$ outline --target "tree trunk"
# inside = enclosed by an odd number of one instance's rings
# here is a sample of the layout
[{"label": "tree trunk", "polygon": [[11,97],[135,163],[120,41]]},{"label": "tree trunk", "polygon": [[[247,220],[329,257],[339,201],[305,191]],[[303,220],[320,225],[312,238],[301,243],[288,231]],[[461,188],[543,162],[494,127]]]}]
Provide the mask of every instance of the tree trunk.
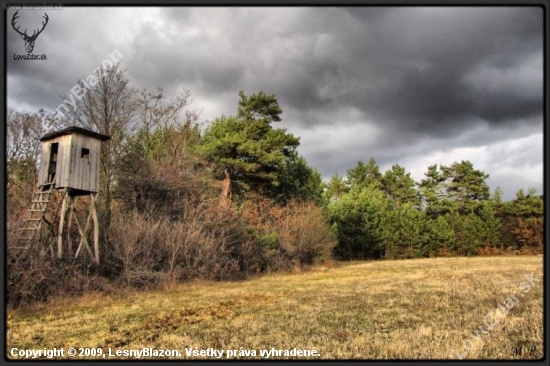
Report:
[{"label": "tree trunk", "polygon": [[231,189],[230,191],[231,180],[230,175],[228,169],[224,170],[225,177],[223,182],[221,195],[220,198],[220,206],[222,207],[229,208],[231,205]]}]

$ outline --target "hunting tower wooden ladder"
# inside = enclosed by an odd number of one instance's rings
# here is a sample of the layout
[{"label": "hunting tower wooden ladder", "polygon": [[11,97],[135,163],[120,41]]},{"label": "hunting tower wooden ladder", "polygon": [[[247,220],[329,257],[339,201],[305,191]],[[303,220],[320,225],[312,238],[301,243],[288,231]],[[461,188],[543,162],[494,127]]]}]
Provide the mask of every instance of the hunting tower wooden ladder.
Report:
[{"label": "hunting tower wooden ladder", "polygon": [[50,183],[40,186],[34,193],[30,208],[27,210],[30,214],[29,218],[25,220],[21,229],[21,238],[28,242],[27,247],[29,247],[34,240],[40,240],[40,232],[44,221],[49,227],[53,224],[46,219],[45,214],[51,199],[51,194],[52,196],[56,184]]}]

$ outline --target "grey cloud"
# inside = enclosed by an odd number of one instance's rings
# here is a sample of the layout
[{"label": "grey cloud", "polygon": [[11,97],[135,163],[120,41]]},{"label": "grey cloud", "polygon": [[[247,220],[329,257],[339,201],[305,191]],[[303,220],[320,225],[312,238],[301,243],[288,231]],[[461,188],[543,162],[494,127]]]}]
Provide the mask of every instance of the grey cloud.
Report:
[{"label": "grey cloud", "polygon": [[[174,94],[184,88],[190,90],[195,101],[191,108],[204,109],[203,118],[211,120],[221,115],[236,113],[239,89],[249,94],[260,90],[276,96],[284,112],[281,126],[301,137],[300,152],[327,177],[337,171],[341,173],[358,162],[374,156],[382,167],[405,161],[413,165],[409,169],[424,170],[416,166],[424,157],[440,151],[443,155],[455,148],[485,146],[538,133],[542,130],[543,25],[541,8],[532,7],[292,7],[262,7],[230,8],[198,7],[134,8],[68,7],[61,11],[47,11],[51,21],[36,43],[36,54],[47,53],[48,62],[24,62],[10,59],[10,55],[25,53],[22,38],[7,25],[8,78],[8,102],[12,105],[53,110],[61,101],[59,94],[68,94],[78,78],[87,76],[115,49],[123,54],[122,64],[127,70],[132,86],[151,90],[162,86],[167,94]],[[512,186],[520,186],[527,178],[518,176],[510,183],[510,172],[496,164],[493,177],[503,177]],[[40,24],[42,12],[21,12],[21,25]],[[541,154],[533,157],[534,149],[523,155],[534,166],[542,162]],[[492,149],[490,160],[506,153]],[[14,12],[8,10],[8,22]]]}]

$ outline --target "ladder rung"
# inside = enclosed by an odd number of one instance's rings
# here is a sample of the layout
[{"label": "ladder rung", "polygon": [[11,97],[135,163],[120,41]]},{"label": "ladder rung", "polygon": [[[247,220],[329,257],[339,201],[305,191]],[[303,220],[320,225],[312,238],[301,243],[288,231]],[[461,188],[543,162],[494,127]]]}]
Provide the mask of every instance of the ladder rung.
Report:
[{"label": "ladder rung", "polygon": [[[25,220],[24,225],[28,227],[19,228],[23,232],[22,237],[29,240],[37,234],[35,233],[41,229],[41,222],[44,221],[51,225],[44,217],[45,213],[50,202],[50,196],[53,192],[53,185],[50,184],[49,191],[35,191],[31,205],[31,208],[27,209],[31,217]],[[38,212],[40,217],[32,217],[34,212]],[[45,184],[39,188],[42,189],[46,189]]]}]

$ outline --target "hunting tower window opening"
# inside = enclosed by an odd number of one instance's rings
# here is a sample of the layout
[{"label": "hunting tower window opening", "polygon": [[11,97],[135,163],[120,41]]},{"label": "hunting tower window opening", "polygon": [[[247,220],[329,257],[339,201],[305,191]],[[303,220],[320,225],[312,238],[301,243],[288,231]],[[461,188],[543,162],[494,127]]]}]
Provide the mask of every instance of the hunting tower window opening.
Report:
[{"label": "hunting tower window opening", "polygon": [[81,158],[89,159],[90,151],[90,149],[84,148],[82,148],[81,154]]},{"label": "hunting tower window opening", "polygon": [[49,162],[48,167],[48,183],[53,181],[55,177],[56,170],[56,166],[58,154],[59,143],[52,143],[51,145]]},{"label": "hunting tower window opening", "polygon": [[52,143],[51,146],[51,160],[53,161],[57,161],[57,157],[58,151],[59,143]]}]

